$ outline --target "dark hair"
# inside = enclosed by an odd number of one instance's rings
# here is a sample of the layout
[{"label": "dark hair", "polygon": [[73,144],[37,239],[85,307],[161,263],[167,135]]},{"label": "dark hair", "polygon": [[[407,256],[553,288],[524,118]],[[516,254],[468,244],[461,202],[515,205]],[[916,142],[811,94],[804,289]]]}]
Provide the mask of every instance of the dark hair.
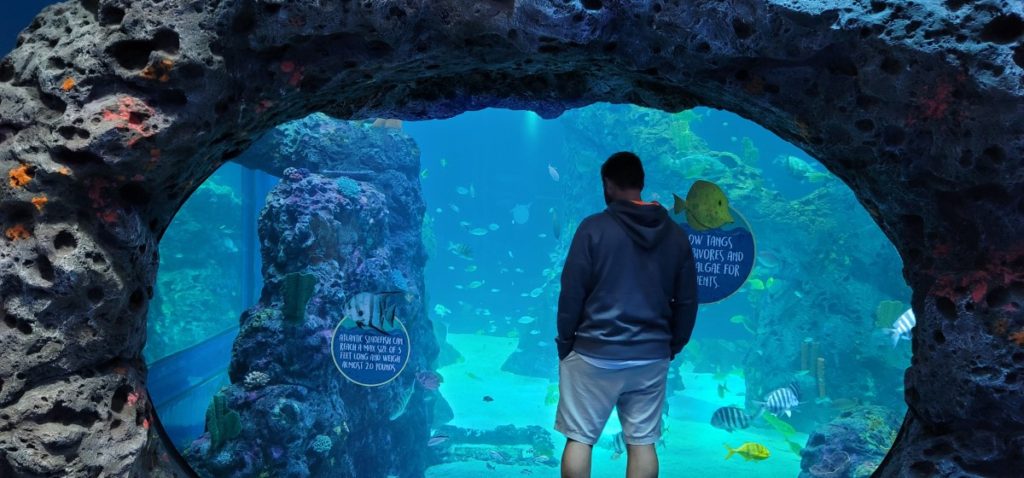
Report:
[{"label": "dark hair", "polygon": [[605,161],[601,168],[601,177],[607,179],[620,188],[627,189],[643,189],[644,185],[644,172],[643,167],[639,158],[636,154],[626,151],[621,151],[613,154]]}]

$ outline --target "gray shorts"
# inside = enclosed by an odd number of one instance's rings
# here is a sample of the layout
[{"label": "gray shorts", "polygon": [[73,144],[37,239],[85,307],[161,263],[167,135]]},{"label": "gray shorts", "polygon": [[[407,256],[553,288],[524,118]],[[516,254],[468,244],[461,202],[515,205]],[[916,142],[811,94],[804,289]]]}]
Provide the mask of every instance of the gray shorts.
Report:
[{"label": "gray shorts", "polygon": [[630,445],[655,444],[661,436],[662,422],[662,408],[665,400],[667,375],[669,364],[668,359],[654,363],[621,369],[607,369],[594,366],[585,361],[576,352],[571,352],[567,357],[559,362],[559,399],[554,427],[568,438],[591,446],[597,442],[611,413],[613,407],[617,408],[625,442]]}]

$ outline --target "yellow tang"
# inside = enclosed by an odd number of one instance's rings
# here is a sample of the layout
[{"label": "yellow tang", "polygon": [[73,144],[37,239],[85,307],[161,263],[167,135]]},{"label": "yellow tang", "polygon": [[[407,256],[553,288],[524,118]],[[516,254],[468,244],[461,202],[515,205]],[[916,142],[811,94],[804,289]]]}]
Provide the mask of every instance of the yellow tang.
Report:
[{"label": "yellow tang", "polygon": [[674,200],[673,213],[678,214],[685,211],[688,224],[696,230],[700,231],[717,228],[734,221],[728,209],[729,207],[728,200],[725,194],[716,184],[702,180],[697,180],[690,189],[685,200],[673,193]]},{"label": "yellow tang", "polygon": [[769,450],[761,444],[750,442],[742,444],[739,448],[732,448],[727,444],[724,445],[729,452],[725,458],[728,459],[734,454],[738,454],[748,461],[751,460],[756,460],[758,461],[766,459],[770,456]]}]

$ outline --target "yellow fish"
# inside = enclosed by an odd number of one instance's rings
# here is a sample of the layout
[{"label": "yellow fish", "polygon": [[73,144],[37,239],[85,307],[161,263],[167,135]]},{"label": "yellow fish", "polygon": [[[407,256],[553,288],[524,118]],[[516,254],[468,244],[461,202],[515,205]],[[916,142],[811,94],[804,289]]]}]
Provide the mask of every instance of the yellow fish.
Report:
[{"label": "yellow fish", "polygon": [[734,454],[738,454],[748,461],[753,460],[759,461],[766,459],[770,456],[769,450],[761,444],[750,442],[748,442],[735,449],[726,444],[724,445],[729,452],[725,458],[728,459]]},{"label": "yellow fish", "polygon": [[673,193],[674,202],[673,211],[677,215],[685,211],[688,224],[696,230],[700,231],[718,228],[726,224],[735,222],[728,210],[729,204],[724,192],[715,184],[707,181],[697,180],[690,189],[685,200]]}]

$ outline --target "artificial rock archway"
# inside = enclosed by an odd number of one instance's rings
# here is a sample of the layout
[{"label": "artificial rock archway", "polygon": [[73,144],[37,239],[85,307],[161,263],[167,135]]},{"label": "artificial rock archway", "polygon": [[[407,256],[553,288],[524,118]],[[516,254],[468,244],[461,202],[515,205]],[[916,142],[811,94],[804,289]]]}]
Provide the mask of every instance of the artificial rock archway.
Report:
[{"label": "artificial rock archway", "polygon": [[156,271],[156,244],[179,206],[220,164],[236,156],[266,129],[317,110],[339,117],[442,118],[485,107],[530,108],[546,117],[597,101],[628,102],[673,112],[700,104],[737,112],[806,150],[847,183],[901,253],[919,320],[913,343],[914,361],[906,375],[907,418],[879,476],[998,474],[1024,465],[1024,355],[1022,195],[1024,8],[1019,3],[950,1],[922,6],[887,0],[834,2],[828,10],[812,0],[708,2],[577,0],[507,0],[307,1],[253,0],[130,2],[126,0],[81,0],[48,7],[22,35],[15,50],[0,63],[0,155],[5,173],[0,248],[3,318],[0,328],[0,474],[20,476],[167,476],[181,473],[173,462],[161,460],[162,439],[151,427],[142,358],[146,309]]}]

